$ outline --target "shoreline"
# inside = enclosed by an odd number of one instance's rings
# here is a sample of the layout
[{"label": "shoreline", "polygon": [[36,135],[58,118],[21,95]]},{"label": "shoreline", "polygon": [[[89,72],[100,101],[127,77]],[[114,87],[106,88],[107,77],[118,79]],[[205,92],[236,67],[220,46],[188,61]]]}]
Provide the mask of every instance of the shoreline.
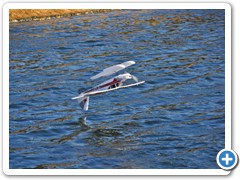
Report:
[{"label": "shoreline", "polygon": [[9,11],[9,22],[16,22],[35,21],[40,21],[49,19],[54,18],[68,17],[81,15],[84,14],[89,14],[100,13],[109,12],[113,10],[107,9],[12,9],[10,10]]}]

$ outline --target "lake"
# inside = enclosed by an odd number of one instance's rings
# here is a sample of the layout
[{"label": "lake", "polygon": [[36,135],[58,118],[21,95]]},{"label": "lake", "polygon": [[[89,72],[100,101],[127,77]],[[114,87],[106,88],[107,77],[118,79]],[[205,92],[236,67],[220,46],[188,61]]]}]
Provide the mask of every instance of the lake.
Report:
[{"label": "lake", "polygon": [[[216,158],[217,153],[225,147],[225,10],[192,10],[117,10],[105,13],[100,13],[46,20],[16,23],[10,23],[9,97],[10,169],[42,168],[57,169],[207,169],[218,169]],[[109,92],[105,94],[90,97],[89,111],[83,112],[77,102],[71,98],[109,78],[102,78],[92,81],[90,77],[97,74],[104,68],[131,60],[137,63],[125,70],[138,77],[139,81],[147,81],[141,85]]]}]

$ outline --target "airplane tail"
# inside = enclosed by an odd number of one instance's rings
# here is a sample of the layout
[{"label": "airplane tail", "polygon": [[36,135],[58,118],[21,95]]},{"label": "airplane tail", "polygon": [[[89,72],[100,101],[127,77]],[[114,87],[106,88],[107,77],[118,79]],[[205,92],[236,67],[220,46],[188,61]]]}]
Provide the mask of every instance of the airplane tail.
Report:
[{"label": "airplane tail", "polygon": [[89,102],[89,96],[85,96],[81,98],[78,98],[77,100],[81,108],[86,111],[88,110]]}]

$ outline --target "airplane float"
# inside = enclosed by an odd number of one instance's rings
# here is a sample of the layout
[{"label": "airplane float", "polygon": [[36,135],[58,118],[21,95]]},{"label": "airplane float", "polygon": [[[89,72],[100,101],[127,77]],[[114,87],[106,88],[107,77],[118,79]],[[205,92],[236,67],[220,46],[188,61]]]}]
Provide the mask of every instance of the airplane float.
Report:
[{"label": "airplane float", "polygon": [[[77,100],[81,108],[86,111],[88,110],[89,102],[89,97],[95,95],[100,94],[119,89],[124,88],[126,88],[134,86],[141,84],[142,84],[146,81],[141,81],[139,82],[137,77],[134,76],[129,73],[125,72],[127,73],[120,74],[90,89],[81,93],[76,97],[72,98]],[[97,79],[101,77],[109,76],[130,66],[136,63],[133,61],[129,61],[109,67],[103,70],[103,71],[92,77],[89,79],[93,80]],[[131,84],[125,85],[123,85],[124,82],[131,79],[132,79],[136,82]]]}]

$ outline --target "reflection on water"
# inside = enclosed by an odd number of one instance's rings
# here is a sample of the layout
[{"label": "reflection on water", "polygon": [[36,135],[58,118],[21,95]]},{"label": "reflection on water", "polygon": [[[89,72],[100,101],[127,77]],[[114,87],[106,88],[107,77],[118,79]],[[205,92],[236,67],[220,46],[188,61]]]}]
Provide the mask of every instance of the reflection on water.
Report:
[{"label": "reflection on water", "polygon": [[[104,13],[35,22],[14,23],[10,24],[10,128],[10,168],[79,168],[142,168],[165,169],[198,168],[218,168],[215,160],[217,152],[224,148],[225,97],[224,92],[225,84],[224,33],[224,10],[123,10]],[[123,89],[96,96],[90,98],[89,112],[82,112],[76,101],[70,100],[80,92],[88,89],[105,80],[90,81],[90,77],[107,67],[130,60],[137,62],[126,70],[147,82],[139,86]]]}]

